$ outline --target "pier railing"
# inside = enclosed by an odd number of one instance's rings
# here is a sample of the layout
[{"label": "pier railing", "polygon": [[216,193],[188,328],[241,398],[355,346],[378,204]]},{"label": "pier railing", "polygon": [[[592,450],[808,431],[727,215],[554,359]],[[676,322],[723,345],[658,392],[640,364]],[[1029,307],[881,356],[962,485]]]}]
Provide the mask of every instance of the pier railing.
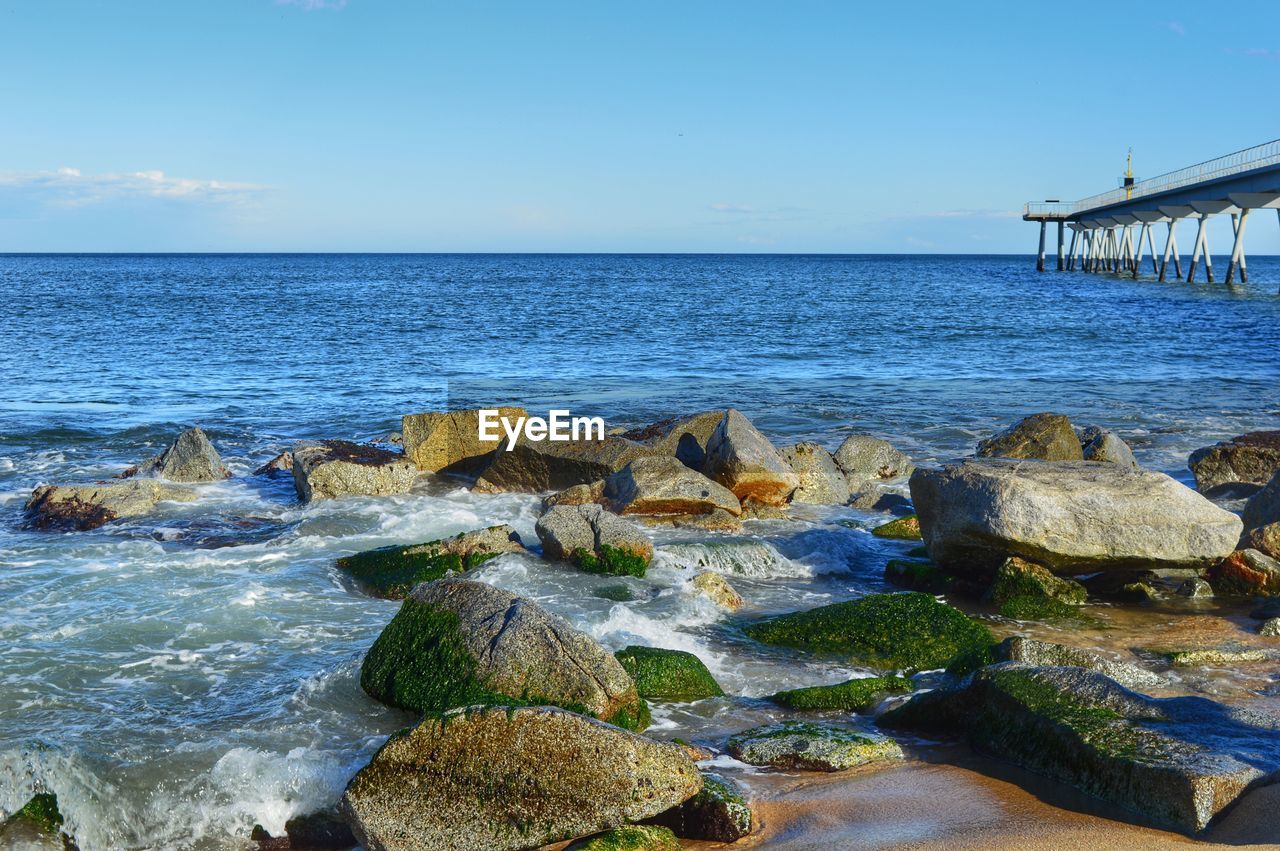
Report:
[{"label": "pier railing", "polygon": [[1028,203],[1024,205],[1023,217],[1042,218],[1058,218],[1065,219],[1075,212],[1075,205],[1070,203],[1047,202],[1043,203]]}]

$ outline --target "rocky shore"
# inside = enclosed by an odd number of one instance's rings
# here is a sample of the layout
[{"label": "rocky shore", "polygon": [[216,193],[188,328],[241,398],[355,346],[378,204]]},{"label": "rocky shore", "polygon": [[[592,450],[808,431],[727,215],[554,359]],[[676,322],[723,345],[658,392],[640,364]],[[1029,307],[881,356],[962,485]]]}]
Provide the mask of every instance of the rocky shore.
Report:
[{"label": "rocky shore", "polygon": [[[408,414],[395,442],[309,441],[264,462],[254,477],[291,477],[299,504],[403,495],[445,480],[486,499],[516,492],[541,497],[534,542],[504,524],[354,553],[334,564],[352,593],[400,601],[399,609],[361,659],[360,684],[369,700],[411,713],[416,723],[388,739],[330,809],[294,821],[286,836],[254,835],[261,848],[364,846],[369,849],[530,849],[572,841],[573,848],[662,849],[688,841],[731,843],[769,829],[758,803],[721,766],[752,766],[763,772],[859,777],[898,770],[930,747],[997,758],[1046,781],[1072,787],[1138,824],[1202,837],[1239,802],[1280,775],[1280,716],[1268,700],[1218,695],[1171,671],[1280,662],[1280,517],[1280,432],[1254,432],[1191,453],[1195,489],[1141,465],[1119,435],[1050,413],[1035,414],[977,443],[971,456],[928,467],[872,435],[850,434],[834,449],[809,441],[779,447],[735,409],[673,417],[597,439],[555,443],[520,440],[511,451],[479,436],[477,410]],[[653,732],[654,711],[727,696],[702,658],[676,647],[631,645],[613,654],[587,632],[533,600],[475,578],[504,556],[600,577],[600,595],[627,595],[655,564],[654,531],[672,529],[713,541],[803,522],[806,510],[847,505],[882,516],[868,532],[898,549],[883,576],[894,589],[791,612],[762,613],[721,571],[691,572],[688,589],[712,604],[745,648],[849,665],[867,675],[810,684],[756,700],[772,718],[713,741],[684,741],[670,723]],[[24,523],[40,532],[77,534],[205,498],[206,489],[230,476],[210,438],[197,427],[113,481],[41,484],[25,504]],[[1074,646],[1101,627],[1094,610],[1141,610],[1173,599],[1251,608],[1258,615],[1256,633],[1206,635],[1196,616],[1118,657]],[[61,825],[56,800],[38,795],[5,823],[56,835]],[[1030,637],[1047,625],[1061,641]]]}]

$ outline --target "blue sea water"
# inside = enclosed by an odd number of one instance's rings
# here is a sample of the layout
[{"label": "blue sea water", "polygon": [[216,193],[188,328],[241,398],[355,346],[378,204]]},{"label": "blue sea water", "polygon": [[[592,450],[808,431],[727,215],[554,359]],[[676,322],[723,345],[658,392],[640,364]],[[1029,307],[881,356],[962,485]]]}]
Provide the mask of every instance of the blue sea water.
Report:
[{"label": "blue sea water", "polygon": [[[1187,452],[1235,433],[1280,426],[1280,259],[1250,257],[1251,284],[1238,286],[1034,271],[1031,258],[996,256],[232,255],[0,255],[0,686],[0,815],[21,806],[33,790],[55,790],[80,847],[238,847],[256,822],[277,831],[288,816],[331,805],[348,777],[406,717],[373,704],[358,690],[358,660],[396,607],[355,593],[332,569],[333,557],[377,545],[425,540],[492,522],[510,522],[532,541],[536,497],[476,495],[453,483],[426,480],[412,495],[299,507],[288,482],[253,479],[250,471],[301,437],[374,438],[395,430],[406,412],[502,403],[604,416],[611,425],[634,426],[676,413],[736,405],[778,444],[812,438],[833,447],[853,430],[885,436],[923,463],[969,452],[976,440],[1030,412],[1052,410],[1120,431],[1144,464],[1184,478]],[[857,673],[747,650],[719,614],[682,592],[690,565],[723,570],[760,612],[805,607],[872,589],[894,547],[833,522],[883,520],[844,510],[793,526],[763,525],[725,549],[672,533],[657,533],[659,557],[634,604],[592,599],[590,579],[522,556],[486,565],[484,576],[566,615],[610,647],[639,642],[695,650],[735,696],[718,709],[659,711],[656,732],[675,736],[765,717],[759,695]],[[88,533],[48,534],[21,529],[21,508],[35,484],[104,478],[161,450],[178,429],[203,425],[237,477],[202,489],[201,501]]]}]

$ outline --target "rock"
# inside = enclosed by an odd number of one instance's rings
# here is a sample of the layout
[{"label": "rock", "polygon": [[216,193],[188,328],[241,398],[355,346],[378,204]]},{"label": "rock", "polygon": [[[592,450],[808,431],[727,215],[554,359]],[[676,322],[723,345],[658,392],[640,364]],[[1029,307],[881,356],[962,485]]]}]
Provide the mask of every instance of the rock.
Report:
[{"label": "rock", "polygon": [[716,842],[731,843],[750,834],[754,825],[754,818],[749,802],[737,784],[719,774],[704,771],[702,791],[682,804],[649,820],[648,823],[668,827],[678,837]]},{"label": "rock", "polygon": [[138,465],[133,475],[140,477],[155,477],[177,482],[192,483],[219,481],[230,477],[231,473],[223,464],[219,454],[199,427],[194,427],[181,433],[163,453]]},{"label": "rock", "polygon": [[1197,578],[1192,578],[1183,581],[1175,591],[1181,596],[1197,599],[1214,597],[1214,593],[1211,584],[1203,579]]},{"label": "rock", "polygon": [[682,846],[673,831],[666,827],[653,825],[631,825],[611,830],[600,834],[575,841],[568,846],[564,851],[681,851]]},{"label": "rock", "polygon": [[1077,667],[1103,674],[1127,688],[1138,690],[1161,688],[1167,686],[1165,678],[1136,664],[1116,661],[1085,650],[1018,636],[1013,636],[1004,640],[998,648],[997,657],[1003,661],[1021,662],[1036,666],[1060,667],[1064,666]]},{"label": "rock", "polygon": [[858,492],[851,495],[848,505],[853,508],[865,511],[880,511],[903,515],[911,513],[913,509],[912,504],[909,498],[901,494],[889,491],[874,482]]},{"label": "rock", "polygon": [[1273,617],[1263,622],[1258,629],[1258,634],[1262,636],[1271,637],[1275,637],[1280,636],[1280,617]]},{"label": "rock", "polygon": [[658,815],[696,795],[703,781],[693,763],[679,746],[656,742],[565,710],[548,707],[491,707],[457,711],[442,717],[428,717],[410,731],[393,735],[347,787],[339,806],[358,839],[370,851],[422,851],[426,849],[483,848],[492,851],[531,849],[569,837],[592,834]]},{"label": "rock", "polygon": [[741,502],[752,501],[766,505],[783,505],[800,483],[799,479],[768,440],[737,409],[729,409],[711,437],[707,447],[703,474],[727,487]]},{"label": "rock", "polygon": [[1240,519],[1162,473],[1094,462],[1047,462],[980,458],[915,472],[909,483],[930,558],[945,569],[994,569],[1010,555],[1023,557],[1063,574],[1151,567],[1204,567],[1228,555],[1240,535]]},{"label": "rock", "polygon": [[991,651],[994,641],[987,629],[955,609],[924,593],[907,592],[890,594],[873,594],[859,599],[780,616],[745,627],[747,636],[763,643],[838,655],[851,662],[886,670],[928,670],[960,663],[973,663],[984,659]]},{"label": "rock", "polygon": [[291,450],[281,453],[254,470],[253,475],[258,476],[273,477],[278,473],[291,473],[293,466],[293,455]]},{"label": "rock", "polygon": [[904,759],[904,753],[894,740],[873,734],[855,732],[848,729],[807,722],[788,721],[756,728],[732,736],[728,742],[728,750],[733,757],[751,765],[771,767],[786,770],[803,770],[831,772],[845,770],[876,761]]},{"label": "rock", "polygon": [[528,600],[486,584],[463,579],[447,578],[415,587],[365,656],[361,671],[361,685],[370,696],[389,705],[420,712],[436,712],[474,704],[531,703],[570,707],[626,728],[644,729],[649,714],[632,681],[614,657],[587,635]]},{"label": "rock", "polygon": [[336,566],[354,578],[364,590],[375,596],[401,600],[419,583],[440,579],[449,572],[462,573],[504,553],[526,552],[519,536],[510,526],[504,524],[459,534],[453,537],[415,545],[382,547],[337,559]]},{"label": "rock", "polygon": [[417,468],[400,453],[368,445],[338,440],[329,440],[302,444],[293,450],[293,476],[298,495],[304,502],[358,495],[381,496],[406,493],[410,490],[417,476]]},{"label": "rock", "polygon": [[663,701],[690,702],[724,695],[723,691],[703,662],[696,655],[684,651],[638,646],[630,646],[614,654],[634,682],[641,698]]},{"label": "rock", "polygon": [[1123,585],[1117,596],[1126,601],[1138,603],[1145,602],[1155,602],[1163,599],[1163,594],[1156,588],[1148,582],[1134,582]]},{"label": "rock", "polygon": [[1078,461],[1083,459],[1082,447],[1069,419],[1063,415],[1048,413],[1039,413],[1027,417],[1004,431],[979,442],[976,453],[979,457],[991,457],[1053,461]]},{"label": "rock", "polygon": [[919,561],[894,559],[886,564],[884,575],[885,580],[891,584],[914,591],[927,592],[931,594],[944,594],[952,590],[958,582],[957,578],[935,567],[927,561]]},{"label": "rock", "polygon": [[605,480],[598,480],[592,483],[575,485],[547,496],[542,501],[541,506],[544,513],[551,508],[557,505],[581,505],[604,504],[604,494]]},{"label": "rock", "polygon": [[535,530],[543,546],[544,556],[554,560],[571,560],[582,570],[596,574],[643,576],[653,555],[652,543],[640,528],[597,505],[556,505],[545,513],[536,523]]},{"label": "rock", "polygon": [[1191,453],[1188,466],[1195,476],[1197,489],[1204,493],[1214,492],[1226,485],[1239,483],[1262,486],[1280,471],[1280,430],[1250,432]]},{"label": "rock", "polygon": [[250,838],[258,843],[258,851],[315,851],[321,849],[350,849],[359,844],[350,827],[335,814],[320,812],[291,818],[286,822],[283,836],[273,837],[260,826],[255,826]]},{"label": "rock", "polygon": [[56,793],[42,792],[36,794],[0,824],[0,839],[9,839],[4,835],[6,829],[15,824],[22,824],[37,834],[52,839],[58,837],[65,819],[59,809]]},{"label": "rock", "polygon": [[602,440],[581,440],[561,442],[530,442],[522,436],[513,449],[496,452],[476,482],[475,489],[483,493],[516,492],[536,493],[563,490],[577,484],[588,484],[607,478],[637,458],[655,455],[653,447],[618,436],[607,436]]},{"label": "rock", "polygon": [[741,514],[742,508],[737,497],[730,490],[687,467],[673,457],[654,456],[636,459],[606,480],[603,489],[603,500],[616,512],[623,515],[701,515],[720,510],[735,516]]},{"label": "rock", "polygon": [[837,467],[831,454],[818,443],[802,442],[781,450],[782,457],[801,482],[791,496],[791,501],[798,503],[839,505],[848,501],[850,494],[849,484],[841,470]]},{"label": "rock", "polygon": [[911,692],[911,681],[903,677],[891,676],[854,679],[834,685],[809,687],[778,692],[770,697],[771,701],[795,710],[806,711],[829,711],[862,712],[875,707],[888,695]]},{"label": "rock", "polygon": [[1222,646],[1213,648],[1159,649],[1152,649],[1148,651],[1165,657],[1172,667],[1193,667],[1212,666],[1216,667],[1238,665],[1244,663],[1263,661],[1269,658],[1265,651],[1237,646]]},{"label": "rock", "polygon": [[1222,705],[1201,697],[1149,698],[1129,691],[1104,675],[1074,667],[1040,667],[1008,661],[976,672],[967,688],[927,692],[882,715],[877,721],[885,727],[963,733],[975,747],[1118,805],[1141,816],[1190,833],[1197,833],[1248,789],[1280,770],[1280,721],[1274,716],[1242,707]]},{"label": "rock", "polygon": [[24,509],[25,522],[28,527],[41,530],[82,531],[94,529],[114,520],[148,514],[162,501],[190,502],[197,498],[196,492],[190,488],[167,484],[151,479],[130,479],[121,482],[40,486],[34,489]]},{"label": "rock", "polygon": [[1096,427],[1088,427],[1080,435],[1083,457],[1086,460],[1115,463],[1135,469],[1140,467],[1129,446],[1114,432]]},{"label": "rock", "polygon": [[1241,548],[1255,549],[1273,558],[1280,559],[1280,522],[1274,522],[1252,529],[1245,534]]},{"label": "rock", "polygon": [[1277,473],[1262,489],[1250,497],[1243,510],[1242,517],[1244,524],[1244,528],[1251,531],[1270,524],[1280,522],[1280,473]]},{"label": "rock", "polygon": [[[402,441],[405,457],[416,465],[420,471],[469,476],[477,475],[492,459],[495,453],[505,446],[506,439],[500,427],[495,431],[501,436],[495,440],[481,440],[479,432],[479,409],[422,413],[404,416],[402,420]],[[527,416],[526,409],[519,407],[495,408],[498,417],[505,417],[513,423],[519,418]]]},{"label": "rock", "polygon": [[1080,583],[1058,577],[1040,566],[1016,557],[1010,557],[997,569],[995,580],[986,595],[988,601],[995,605],[1001,615],[1019,620],[1069,617],[1073,615],[1075,607],[1083,605],[1087,598],[1087,590]]},{"label": "rock", "polygon": [[919,518],[914,514],[899,518],[871,529],[871,534],[877,537],[899,540],[922,540]]},{"label": "rock", "polygon": [[690,468],[700,471],[705,463],[706,449],[712,435],[725,415],[726,410],[714,410],[676,418],[669,418],[642,429],[624,432],[623,437],[646,444],[658,455],[674,457]]},{"label": "rock", "polygon": [[697,591],[707,597],[720,607],[735,612],[746,604],[741,596],[723,576],[712,571],[704,571],[695,575],[690,584]]},{"label": "rock", "polygon": [[1262,596],[1280,596],[1280,562],[1256,550],[1246,549],[1235,551],[1209,570],[1207,577],[1216,593]]},{"label": "rock", "polygon": [[851,490],[857,490],[878,480],[886,480],[908,475],[913,471],[914,466],[909,458],[886,441],[866,435],[854,434],[845,438],[833,455],[834,462],[844,475]]},{"label": "rock", "polygon": [[592,590],[592,596],[614,602],[629,602],[637,599],[636,595],[629,586],[624,583],[619,583],[603,586],[598,586]]},{"label": "rock", "polygon": [[706,532],[715,532],[730,533],[741,532],[743,528],[742,518],[721,509],[706,514],[657,516],[633,515],[634,518],[648,525],[670,525],[675,528],[690,529]]}]

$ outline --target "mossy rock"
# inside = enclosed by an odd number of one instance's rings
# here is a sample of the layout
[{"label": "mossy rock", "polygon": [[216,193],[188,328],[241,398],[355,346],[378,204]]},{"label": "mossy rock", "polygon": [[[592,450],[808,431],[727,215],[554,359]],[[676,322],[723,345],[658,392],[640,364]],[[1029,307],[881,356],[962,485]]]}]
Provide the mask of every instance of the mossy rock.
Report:
[{"label": "mossy rock", "polygon": [[635,595],[631,588],[625,584],[619,583],[617,584],[598,586],[592,590],[592,595],[595,597],[615,602],[630,602],[636,599]]},{"label": "mossy rock", "polygon": [[860,712],[875,707],[886,695],[908,693],[912,688],[911,680],[901,677],[873,677],[851,680],[835,685],[810,687],[784,691],[772,695],[769,700],[792,709],[804,711],[845,711]]},{"label": "mossy rock", "polygon": [[949,592],[956,583],[956,578],[926,561],[918,561],[895,559],[886,564],[884,578],[889,583],[909,590],[940,594]]},{"label": "mossy rock", "polygon": [[731,780],[715,773],[703,772],[703,788],[696,796],[647,822],[668,827],[679,837],[691,839],[731,843],[751,833],[754,826],[754,817],[748,800]]},{"label": "mossy rock", "polygon": [[336,562],[337,567],[352,577],[363,590],[374,596],[391,599],[403,599],[418,583],[438,580],[450,572],[458,574],[466,572],[503,553],[524,551],[519,538],[509,526],[499,525],[421,544],[382,547],[339,558]]},{"label": "mossy rock", "polygon": [[839,771],[886,759],[902,759],[904,755],[900,747],[894,740],[879,735],[799,721],[789,721],[745,731],[729,738],[728,752],[737,759],[752,765],[772,767],[787,770]]},{"label": "mossy rock", "polygon": [[914,513],[883,524],[871,530],[871,534],[877,537],[896,540],[912,540],[916,541],[923,540],[918,516]]},{"label": "mossy rock", "polygon": [[750,637],[763,643],[832,654],[852,662],[886,670],[925,670],[950,666],[957,671],[970,670],[994,659],[995,640],[988,630],[959,611],[924,593],[905,592],[890,594],[875,594],[860,599],[781,616],[746,627],[744,631]]},{"label": "mossy rock", "polygon": [[987,593],[987,599],[996,606],[1000,615],[1019,620],[1035,620],[1077,617],[1076,607],[1086,603],[1087,591],[1081,583],[1058,577],[1045,568],[1015,557],[1007,559],[997,570],[994,580]]},{"label": "mossy rock", "polygon": [[58,807],[56,794],[47,792],[34,795],[28,802],[5,821],[4,826],[21,823],[38,833],[50,837],[55,837],[59,835],[64,819]]},{"label": "mossy rock", "polygon": [[623,549],[602,544],[598,554],[581,548],[574,551],[572,561],[579,569],[592,574],[602,575],[644,577],[647,570],[648,560],[642,556]]},{"label": "mossy rock", "polygon": [[638,646],[629,646],[614,655],[635,682],[637,691],[642,698],[666,701],[693,701],[724,695],[723,691],[703,662],[696,655],[684,651]]},{"label": "mossy rock", "polygon": [[567,847],[565,851],[681,851],[682,845],[674,834],[669,828],[653,825],[630,825],[578,840]]}]

